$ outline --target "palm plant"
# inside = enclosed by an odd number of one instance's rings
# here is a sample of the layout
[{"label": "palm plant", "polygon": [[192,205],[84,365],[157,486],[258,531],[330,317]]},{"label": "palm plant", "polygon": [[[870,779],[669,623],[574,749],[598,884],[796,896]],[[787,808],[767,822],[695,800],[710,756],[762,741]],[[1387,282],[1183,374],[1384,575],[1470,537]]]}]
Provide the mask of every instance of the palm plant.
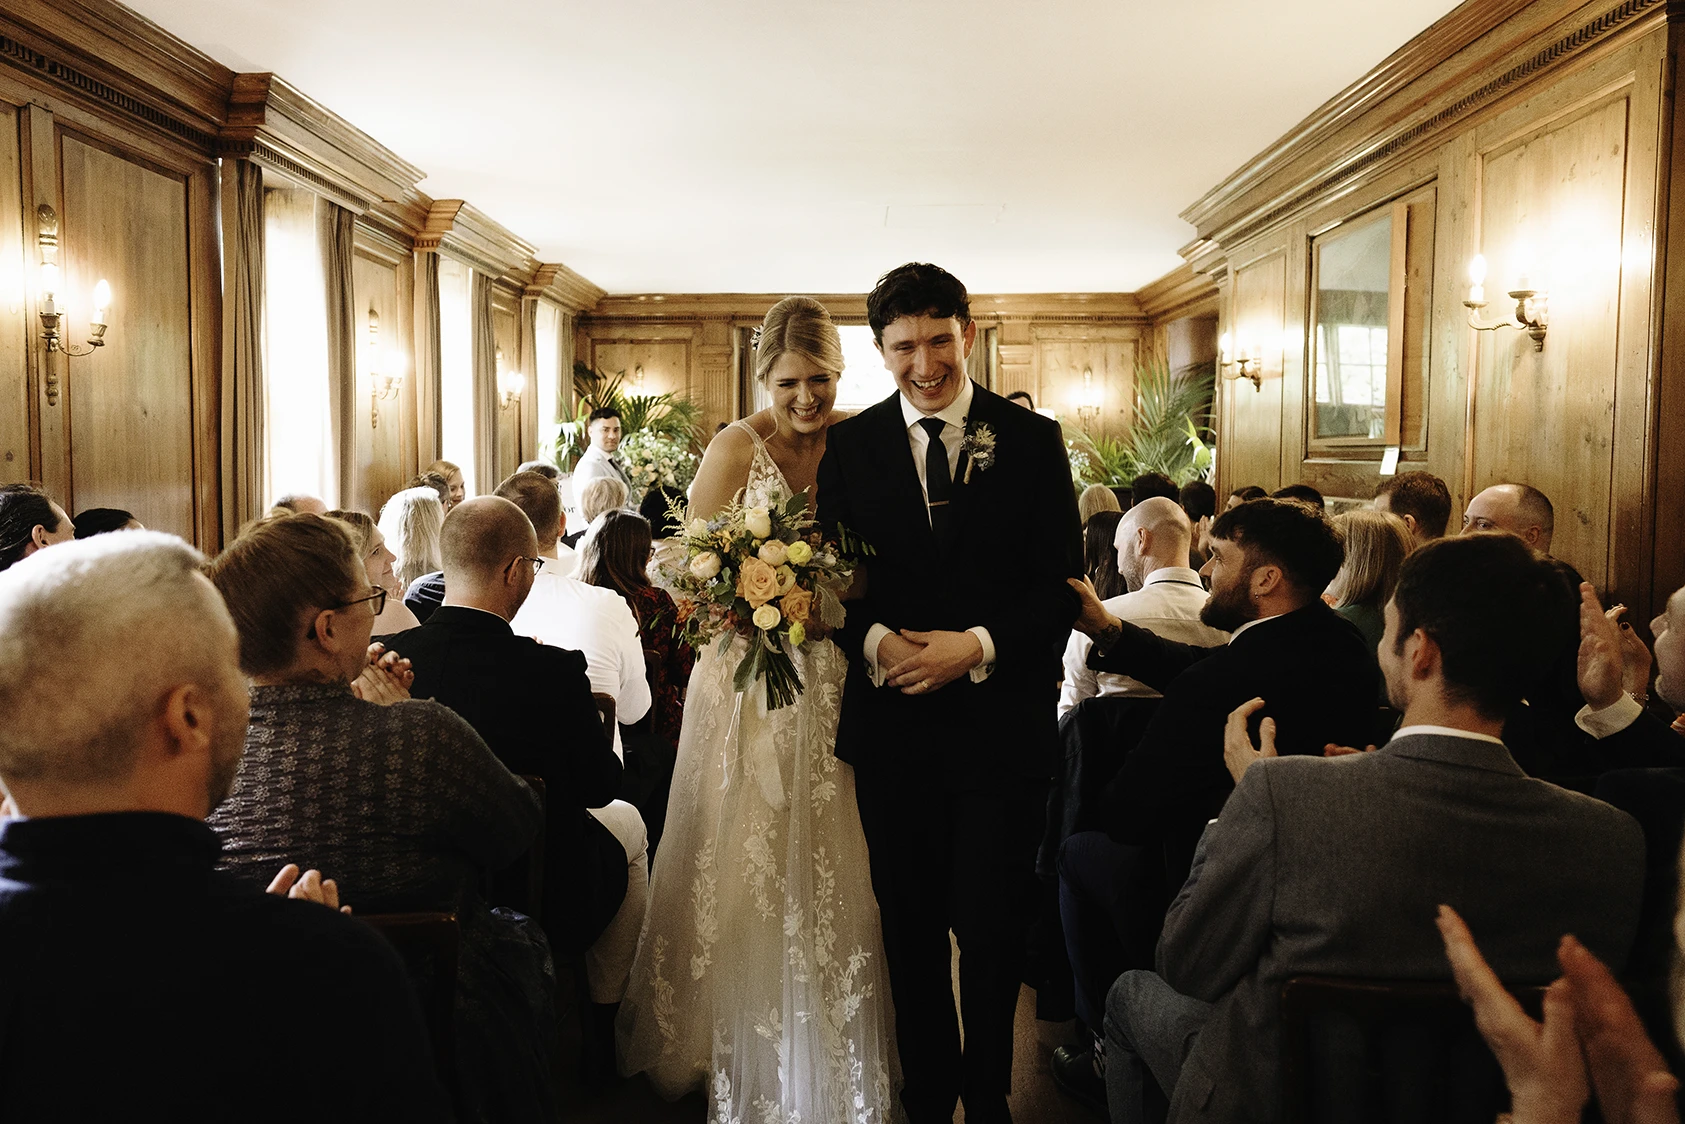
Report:
[{"label": "palm plant", "polygon": [[553,449],[544,451],[563,472],[571,471],[590,443],[587,431],[590,414],[599,408],[611,407],[620,413],[623,436],[642,431],[677,440],[692,453],[701,451],[703,435],[703,415],[701,404],[675,394],[637,395],[624,393],[625,370],[610,375],[594,370],[582,362],[575,362],[573,387],[578,403],[574,419],[563,423]]},{"label": "palm plant", "polygon": [[1215,363],[1198,364],[1172,373],[1167,363],[1154,359],[1136,367],[1136,401],[1129,430],[1122,437],[1078,438],[1072,444],[1089,461],[1085,482],[1127,487],[1135,477],[1147,472],[1161,472],[1179,485],[1204,476],[1212,462],[1211,405],[1215,379]]}]

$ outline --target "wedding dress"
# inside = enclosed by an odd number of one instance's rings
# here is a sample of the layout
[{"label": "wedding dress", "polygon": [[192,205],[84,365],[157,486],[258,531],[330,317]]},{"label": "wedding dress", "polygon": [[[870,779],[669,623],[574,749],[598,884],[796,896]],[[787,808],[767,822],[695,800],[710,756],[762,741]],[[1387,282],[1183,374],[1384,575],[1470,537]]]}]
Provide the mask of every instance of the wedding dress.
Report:
[{"label": "wedding dress", "polygon": [[[793,655],[804,689],[792,705],[768,712],[761,682],[738,695],[731,681],[747,642],[737,637],[722,655],[716,642],[700,652],[690,679],[665,828],[652,877],[650,907],[616,1030],[622,1072],[646,1072],[659,1092],[672,1099],[700,1085],[708,1091],[710,1124],[886,1124],[902,1116],[894,1094],[899,1082],[889,984],[851,770],[832,754],[847,661],[831,641],[810,642]],[[758,435],[739,421],[755,440],[745,504],[780,504],[791,490]]]}]

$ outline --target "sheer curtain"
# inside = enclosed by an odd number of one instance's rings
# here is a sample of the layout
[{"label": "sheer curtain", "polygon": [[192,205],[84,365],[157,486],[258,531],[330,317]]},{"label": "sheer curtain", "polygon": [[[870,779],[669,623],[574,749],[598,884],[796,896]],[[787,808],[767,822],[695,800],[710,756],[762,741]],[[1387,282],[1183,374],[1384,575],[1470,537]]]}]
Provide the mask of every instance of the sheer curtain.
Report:
[{"label": "sheer curtain", "polygon": [[562,379],[560,337],[562,314],[558,307],[544,300],[535,301],[534,322],[535,383],[538,427],[537,432],[539,455],[547,458],[554,452],[554,444],[560,433],[561,411],[565,400]]},{"label": "sheer curtain", "polygon": [[224,539],[231,539],[242,524],[264,511],[265,501],[264,337],[265,243],[263,170],[248,160],[227,159],[222,168],[224,235],[223,245],[225,286],[221,412],[222,512]]},{"label": "sheer curtain", "polygon": [[327,200],[317,201],[323,263],[329,384],[328,404],[336,485],[341,505],[351,504],[357,493],[354,421],[356,417],[357,347],[354,308],[354,213]]},{"label": "sheer curtain", "polygon": [[492,277],[475,269],[471,272],[472,330],[472,400],[473,454],[480,488],[489,491],[497,484],[497,443],[498,399],[495,327],[492,304]]},{"label": "sheer curtain", "polygon": [[463,471],[467,495],[477,495],[481,484],[475,455],[476,421],[474,382],[473,314],[471,299],[471,270],[466,264],[441,255],[438,262],[440,367],[439,372],[439,440],[441,457],[458,465]]},{"label": "sheer curtain", "polygon": [[264,398],[267,490],[264,502],[293,491],[319,496],[332,508],[340,503],[335,433],[331,405],[326,280],[316,212],[318,197],[307,190],[272,187],[264,191]]}]

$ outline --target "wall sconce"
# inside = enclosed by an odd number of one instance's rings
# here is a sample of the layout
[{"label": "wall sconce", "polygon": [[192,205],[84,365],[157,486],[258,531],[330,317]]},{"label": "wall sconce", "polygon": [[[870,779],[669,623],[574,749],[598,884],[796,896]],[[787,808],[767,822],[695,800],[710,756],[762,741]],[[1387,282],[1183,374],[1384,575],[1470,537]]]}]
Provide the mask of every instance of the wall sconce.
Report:
[{"label": "wall sconce", "polygon": [[1518,278],[1518,287],[1507,294],[1517,302],[1512,318],[1485,320],[1478,315],[1487,306],[1484,285],[1487,274],[1487,264],[1483,255],[1477,254],[1470,262],[1468,270],[1470,285],[1468,296],[1463,303],[1469,309],[1468,320],[1470,327],[1477,331],[1494,331],[1501,328],[1524,329],[1533,340],[1535,351],[1542,351],[1548,328],[1548,295],[1544,292],[1529,288],[1529,278],[1524,271]]},{"label": "wall sconce", "polygon": [[496,355],[497,384],[502,409],[507,409],[519,401],[525,388],[525,376],[521,372],[505,369],[503,363],[503,352],[497,348]]},{"label": "wall sconce", "polygon": [[[39,247],[41,252],[39,314],[47,353],[58,351],[70,357],[84,356],[103,346],[112,293],[108,282],[102,278],[95,285],[92,296],[93,309],[86,346],[79,348],[64,341],[61,330],[64,313],[56,303],[60,288],[60,276],[56,258],[58,243],[58,216],[51,206],[43,204],[37,210]],[[45,388],[49,405],[57,405],[60,391],[60,379],[50,360],[45,366]]]},{"label": "wall sconce", "polygon": [[368,322],[368,362],[370,374],[371,404],[371,428],[378,428],[379,402],[396,398],[402,387],[404,376],[401,369],[394,369],[397,365],[396,357],[383,357],[379,343],[379,315],[371,304]]},{"label": "wall sconce", "polygon": [[1097,421],[1101,413],[1101,393],[1095,389],[1093,375],[1091,367],[1085,367],[1083,374],[1083,388],[1077,411],[1080,422],[1085,429]]},{"label": "wall sconce", "polygon": [[[1250,343],[1243,339],[1238,354],[1231,354],[1231,336],[1224,332],[1219,341],[1219,366],[1225,370],[1225,377],[1233,379],[1247,379],[1254,385],[1255,391],[1261,391],[1261,360],[1252,351]],[[1229,367],[1236,368],[1233,373],[1226,372]]]}]

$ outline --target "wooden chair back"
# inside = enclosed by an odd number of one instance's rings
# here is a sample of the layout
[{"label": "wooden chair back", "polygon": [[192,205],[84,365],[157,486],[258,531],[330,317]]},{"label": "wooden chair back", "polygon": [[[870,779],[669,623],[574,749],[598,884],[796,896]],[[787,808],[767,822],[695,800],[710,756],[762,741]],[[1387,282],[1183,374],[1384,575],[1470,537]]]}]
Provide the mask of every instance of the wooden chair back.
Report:
[{"label": "wooden chair back", "polygon": [[613,696],[605,693],[598,693],[594,692],[592,696],[602,721],[605,735],[612,746],[614,740],[616,715],[616,705]]},{"label": "wooden chair back", "polygon": [[[538,832],[529,848],[508,867],[497,871],[487,870],[484,875],[483,886],[486,899],[490,904],[507,906],[543,924],[545,874],[545,851],[547,843],[547,819],[541,815]],[[547,811],[547,789],[543,779],[537,775],[521,774],[521,778],[539,797],[541,811]]]},{"label": "wooden chair back", "polygon": [[422,1007],[433,1046],[435,1063],[441,1082],[455,1099],[458,1091],[454,1055],[454,1014],[461,930],[455,913],[424,913],[369,914],[359,918],[381,933],[404,960]]}]

